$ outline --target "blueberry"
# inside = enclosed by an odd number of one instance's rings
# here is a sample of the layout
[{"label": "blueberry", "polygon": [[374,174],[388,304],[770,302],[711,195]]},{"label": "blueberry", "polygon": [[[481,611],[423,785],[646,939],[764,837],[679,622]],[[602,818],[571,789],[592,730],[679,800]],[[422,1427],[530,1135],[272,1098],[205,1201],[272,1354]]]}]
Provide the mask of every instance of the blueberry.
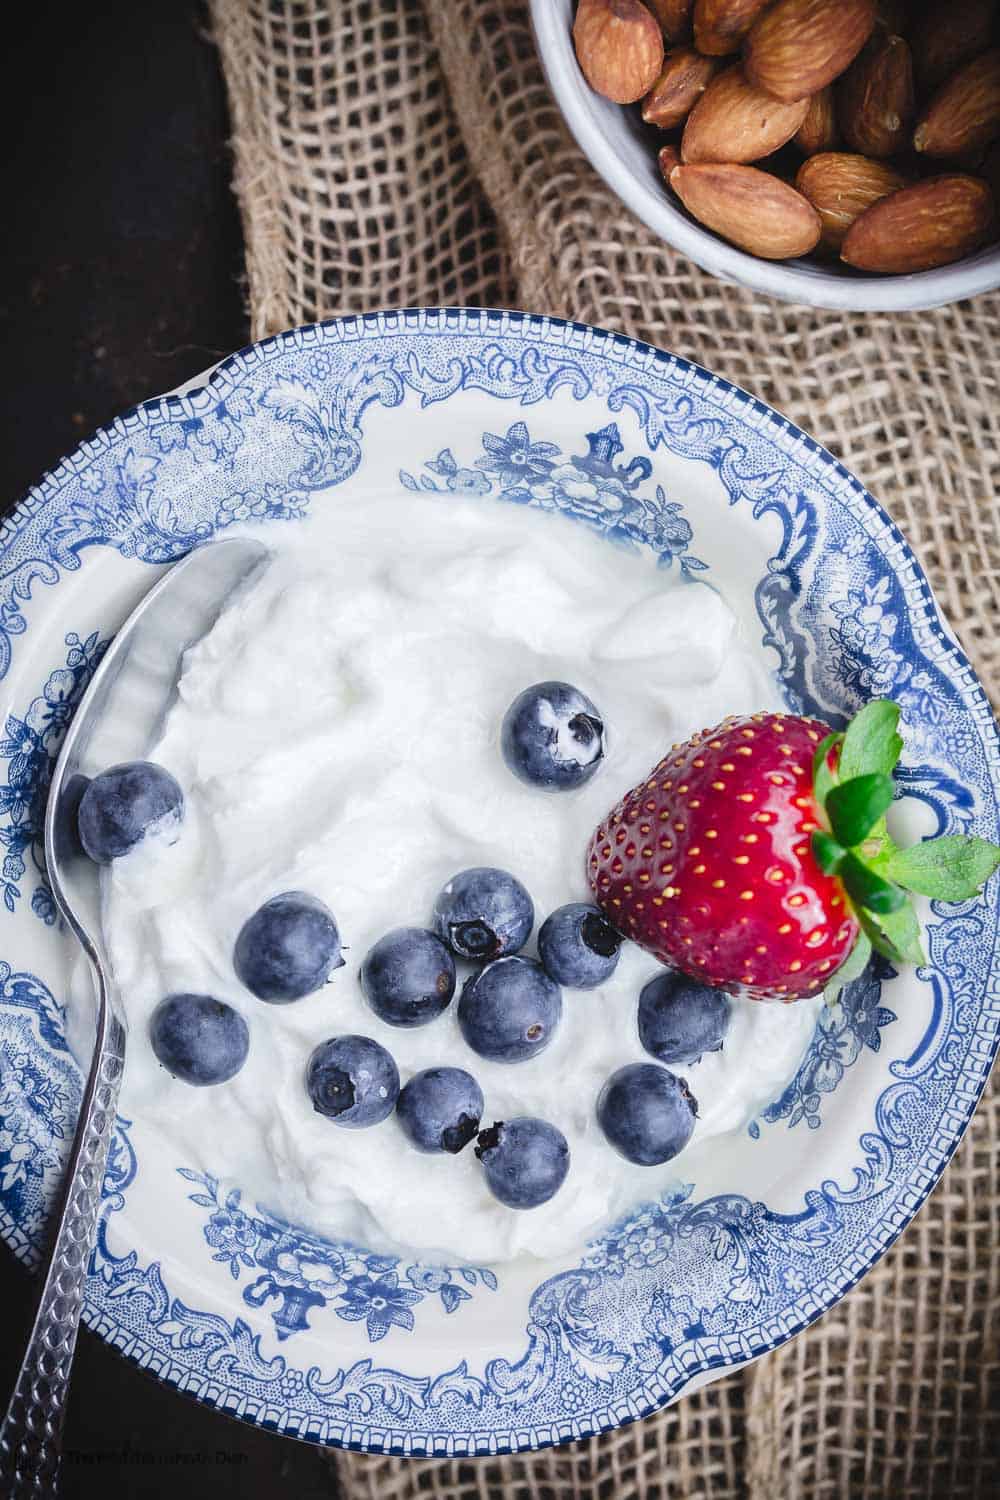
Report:
[{"label": "blueberry", "polygon": [[537,962],[518,956],[508,956],[492,962],[466,981],[458,1004],[458,1021],[467,1044],[480,1055],[496,1061],[514,1063],[533,1057],[549,1044],[561,1017],[562,1003],[560,988]]},{"label": "blueberry", "polygon": [[315,1109],[339,1125],[351,1128],[362,1128],[376,1124],[387,1118],[396,1105],[400,1084],[397,1066],[388,1051],[372,1039],[357,1035],[345,1035],[327,1040],[314,1049],[307,1064],[306,1081],[309,1094]]},{"label": "blueberry", "polygon": [[551,1199],[565,1180],[571,1160],[568,1145],[563,1133],[545,1120],[528,1117],[520,1117],[500,1123],[480,1132],[475,1154],[482,1163],[487,1184],[495,1197],[510,1208],[531,1209]]},{"label": "blueberry", "polygon": [[399,1123],[410,1141],[419,1151],[458,1154],[477,1134],[484,1105],[483,1095],[475,1079],[466,1071],[453,1067],[434,1067],[415,1074],[401,1090],[397,1105]]},{"label": "blueberry", "polygon": [[246,1021],[235,1009],[209,995],[188,993],[178,993],[163,999],[152,1014],[149,1031],[152,1049],[159,1062],[174,1076],[192,1085],[203,1086],[224,1082],[234,1076],[243,1066],[249,1050],[249,1031]]},{"label": "blueberry", "polygon": [[596,987],[612,975],[618,964],[622,938],[598,907],[576,901],[558,908],[543,923],[538,936],[539,957],[548,974],[562,985],[584,989]]},{"label": "blueberry", "polygon": [[551,790],[565,790],[583,785],[596,773],[605,755],[605,734],[602,716],[591,700],[570,684],[548,680],[527,688],[512,702],[504,717],[501,730],[501,750],[507,767],[526,784]]},{"label": "blueberry", "polygon": [[333,915],[322,902],[304,892],[292,891],[274,897],[263,904],[244,924],[236,940],[233,958],[234,968],[241,982],[257,997],[270,1003],[286,1003],[300,998],[321,988],[335,969],[343,964],[339,932]]},{"label": "blueberry", "polygon": [[519,950],[528,939],[534,920],[533,902],[525,887],[512,875],[505,871],[488,867],[474,867],[455,875],[439,894],[434,906],[434,924],[440,937],[458,956],[474,961],[485,962]]},{"label": "blueberry", "polygon": [[447,1008],[454,994],[456,979],[454,961],[450,952],[436,935],[424,929],[403,927],[393,930],[380,939],[367,954],[360,971],[361,988],[373,1011],[388,1024],[404,1027],[419,1026],[435,1019]]},{"label": "blueberry", "polygon": [[67,860],[80,857],[85,854],[80,836],[79,809],[84,794],[91,783],[89,778],[78,772],[68,778],[63,786],[58,808],[53,823],[55,848],[60,859]]},{"label": "blueberry", "polygon": [[698,1062],[703,1053],[720,1050],[730,1022],[731,1000],[723,992],[701,984],[678,972],[666,971],[647,982],[640,994],[638,1012],[639,1038],[644,1049],[661,1062],[687,1064]]},{"label": "blueberry", "polygon": [[627,1160],[642,1165],[656,1165],[670,1160],[682,1150],[692,1134],[698,1107],[684,1080],[656,1064],[638,1063],[619,1068],[607,1081],[597,1101],[597,1120],[611,1145]]},{"label": "blueberry", "polygon": [[80,840],[86,854],[96,863],[107,864],[130,851],[148,834],[160,836],[168,843],[176,843],[184,807],[183,793],[175,778],[163,768],[151,762],[137,761],[114,766],[95,777],[83,790],[77,816]]}]

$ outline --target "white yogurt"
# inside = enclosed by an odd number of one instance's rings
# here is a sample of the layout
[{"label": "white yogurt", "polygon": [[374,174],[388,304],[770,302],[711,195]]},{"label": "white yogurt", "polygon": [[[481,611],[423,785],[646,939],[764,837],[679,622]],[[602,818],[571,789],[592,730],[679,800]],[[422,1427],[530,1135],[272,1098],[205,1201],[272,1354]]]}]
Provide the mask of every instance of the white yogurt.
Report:
[{"label": "white yogurt", "polygon": [[[563,1020],[551,1047],[531,1061],[510,1066],[480,1059],[462,1041],[453,1004],[441,1020],[411,1031],[384,1025],[363,1002],[356,974],[368,947],[393,926],[427,924],[436,893],[452,874],[471,865],[497,865],[515,873],[533,894],[538,924],[556,905],[587,897],[583,857],[589,835],[607,809],[657,761],[665,746],[728,714],[781,706],[771,677],[720,596],[563,518],[495,503],[433,496],[354,501],[345,495],[300,524],[259,533],[275,553],[265,574],[231,601],[210,633],[186,656],[176,701],[151,756],[178,777],[188,799],[182,837],[176,845],[151,844],[113,866],[105,888],[107,939],[132,1025],[122,1110],[161,1129],[175,1161],[238,1183],[250,1199],[332,1236],[479,1261],[570,1253],[595,1229],[681,1178],[693,1146],[737,1129],[782,1091],[808,1045],[819,1001],[781,1008],[737,1002],[725,1048],[683,1071],[700,1106],[692,1146],[661,1169],[630,1166],[607,1145],[593,1117],[596,1096],[611,1070],[644,1057],[636,1035],[636,1000],[657,963],[628,943],[613,979],[592,992],[564,990]],[[316,1043],[347,1031],[368,1034],[390,1049],[405,1079],[430,1064],[459,1064],[475,1074],[486,1096],[486,1122],[526,1113],[554,1121],[570,1141],[571,1169],[564,1187],[548,1204],[527,1212],[507,1209],[490,1196],[471,1148],[456,1157],[417,1154],[392,1118],[370,1130],[347,1130],[314,1112],[304,1085],[305,1062]],[[334,910],[348,963],[321,992],[286,1006],[264,1005],[241,987],[232,968],[232,946],[243,921],[267,898],[290,888],[310,891]],[[500,718],[521,688],[548,677],[570,681],[595,701],[609,726],[609,758],[587,787],[549,794],[523,785],[505,767],[497,747]],[[173,1079],[156,1063],[147,1039],[147,1020],[162,996],[180,989],[213,993],[243,1013],[252,1033],[248,1062],[231,1082],[198,1090]]]}]

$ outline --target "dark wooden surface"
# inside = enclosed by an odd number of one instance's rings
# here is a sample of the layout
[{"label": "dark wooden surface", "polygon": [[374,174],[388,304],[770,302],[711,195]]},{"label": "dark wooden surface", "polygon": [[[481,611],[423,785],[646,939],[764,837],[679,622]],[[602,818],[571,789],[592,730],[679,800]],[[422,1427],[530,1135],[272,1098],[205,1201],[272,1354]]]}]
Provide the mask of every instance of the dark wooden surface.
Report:
[{"label": "dark wooden surface", "polygon": [[[82,437],[120,412],[185,380],[248,340],[240,286],[242,249],[226,148],[225,100],[216,54],[206,41],[207,17],[193,0],[108,0],[71,7],[30,0],[5,14],[3,113],[5,215],[0,240],[0,350],[4,375],[0,499],[5,509]],[[138,1372],[84,1329],[77,1354],[67,1424],[63,1500],[101,1497],[268,1500],[281,1494],[307,1500],[334,1493],[329,1468],[317,1451],[220,1416]],[[5,1404],[27,1330],[32,1284],[7,1249],[0,1248],[0,1402]]]}]

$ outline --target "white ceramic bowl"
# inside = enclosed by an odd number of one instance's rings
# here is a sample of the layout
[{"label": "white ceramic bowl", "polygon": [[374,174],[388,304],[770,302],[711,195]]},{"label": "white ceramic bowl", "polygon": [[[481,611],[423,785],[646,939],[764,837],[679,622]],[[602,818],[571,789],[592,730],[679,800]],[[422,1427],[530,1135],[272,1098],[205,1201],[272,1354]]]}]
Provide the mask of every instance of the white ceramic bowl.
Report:
[{"label": "white ceramic bowl", "polygon": [[994,243],[953,265],[912,275],[878,276],[857,272],[845,266],[825,266],[802,259],[780,262],[762,260],[732,246],[694,221],[668,192],[662,180],[649,133],[641,130],[631,110],[602,98],[589,87],[576,61],[571,32],[575,0],[531,0],[531,13],[539,52],[549,85],[578,144],[614,192],[652,230],[700,266],[719,277],[786,300],[826,308],[862,311],[930,309],[1000,286],[1000,245]]}]

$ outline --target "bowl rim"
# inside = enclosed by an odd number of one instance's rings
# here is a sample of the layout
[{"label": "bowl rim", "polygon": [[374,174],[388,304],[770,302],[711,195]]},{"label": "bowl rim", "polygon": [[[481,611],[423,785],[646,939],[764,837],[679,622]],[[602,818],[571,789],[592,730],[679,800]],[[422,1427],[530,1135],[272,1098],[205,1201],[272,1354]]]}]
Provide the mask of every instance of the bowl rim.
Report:
[{"label": "bowl rim", "polygon": [[[627,335],[558,317],[511,310],[441,307],[400,309],[334,318],[281,331],[246,345],[177,390],[140,402],[98,429],[50,468],[18,499],[0,527],[0,547],[5,547],[52,497],[52,490],[76,473],[80,462],[93,458],[134,433],[147,419],[232,391],[235,377],[249,373],[272,356],[329,341],[351,345],[372,336],[409,333],[543,336],[561,332],[568,347],[576,336],[594,353],[616,352],[639,373],[643,362],[693,374],[719,393],[744,398],[751,412],[776,425],[787,438],[800,442],[877,518],[884,530],[879,551],[889,539],[900,552],[887,564],[895,575],[909,569],[919,590],[910,605],[947,654],[949,668],[960,676],[971,708],[978,702],[988,713],[994,747],[1000,755],[1000,729],[977,673],[947,624],[917,556],[894,521],[858,478],[833,454],[769,404],[695,362]],[[313,1431],[290,1413],[278,1417],[265,1405],[238,1400],[215,1380],[194,1389],[191,1373],[178,1366],[172,1369],[137,1335],[110,1323],[103,1309],[84,1303],[83,1322],[131,1364],[223,1415],[302,1441],[344,1450],[410,1457],[490,1457],[539,1450],[614,1430],[651,1415],[727,1371],[739,1370],[784,1344],[837,1304],[890,1249],[933,1191],[962,1140],[990,1075],[1000,1044],[998,1029],[988,1049],[977,1054],[982,1076],[958,1099],[963,1112],[946,1148],[926,1170],[928,1179],[887,1217],[900,1219],[862,1263],[818,1309],[791,1325],[786,1318],[774,1339],[746,1339],[742,1358],[725,1353],[701,1358],[688,1380],[641,1405],[629,1396],[629,1411],[612,1414],[610,1405],[569,1420],[553,1418],[549,1429],[510,1426],[501,1441],[494,1432],[441,1436],[374,1427],[349,1415],[343,1420],[345,1432],[365,1432],[364,1438]],[[24,1261],[33,1260],[35,1247],[23,1238],[9,1247]]]},{"label": "bowl rim", "polygon": [[886,275],[834,273],[800,260],[770,261],[749,254],[703,228],[673,205],[665,190],[658,194],[623,164],[620,156],[600,129],[586,103],[589,87],[579,70],[565,17],[556,0],[530,0],[530,12],[537,49],[551,93],[578,145],[612,192],[655,234],[714,276],[795,304],[840,311],[879,312],[930,310],[1000,287],[1000,242],[982,248],[975,256],[936,269],[902,275]]}]

